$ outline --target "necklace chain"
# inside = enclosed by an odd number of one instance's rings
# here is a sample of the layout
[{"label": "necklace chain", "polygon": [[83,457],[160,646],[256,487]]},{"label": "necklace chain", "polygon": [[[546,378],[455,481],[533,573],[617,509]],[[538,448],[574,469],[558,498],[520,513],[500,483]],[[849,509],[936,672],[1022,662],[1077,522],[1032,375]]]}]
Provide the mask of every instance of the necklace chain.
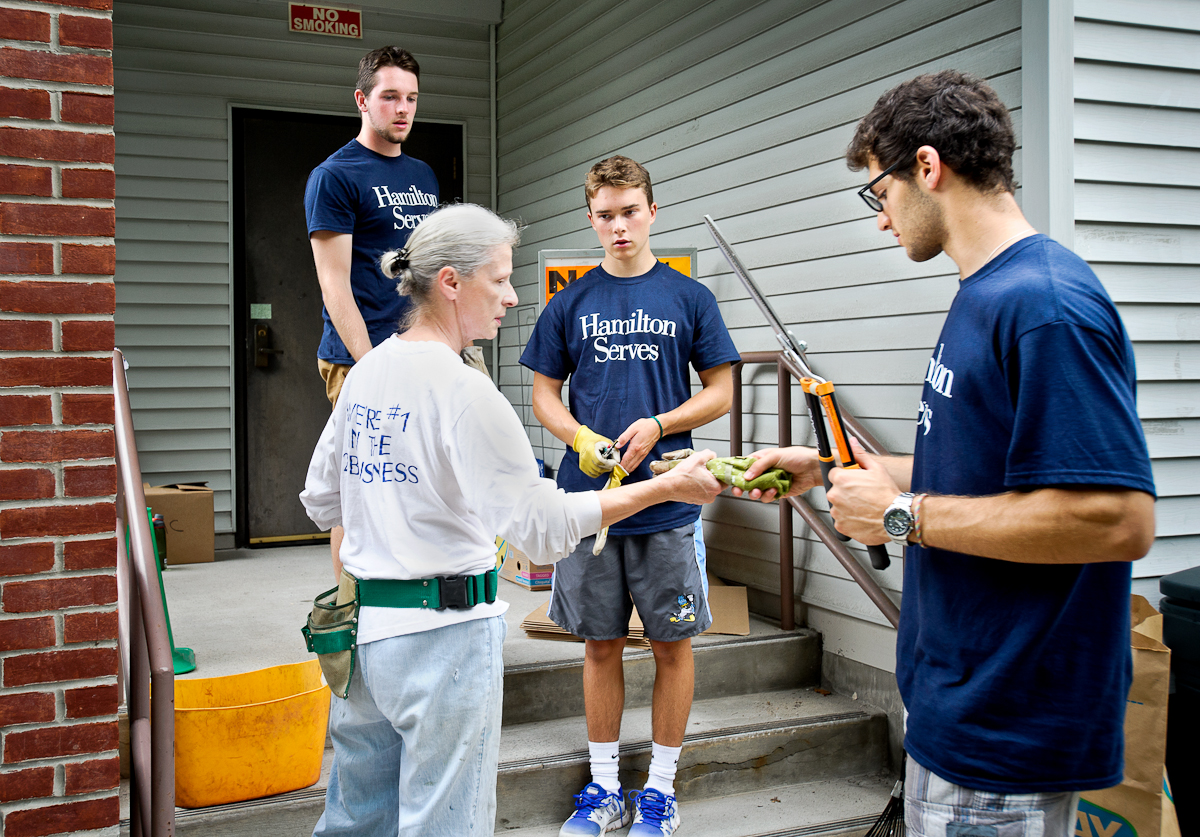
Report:
[{"label": "necklace chain", "polygon": [[1029,228],[1029,229],[1021,231],[1002,242],[992,251],[985,260],[984,264],[987,264],[998,251],[1007,244],[1017,238],[1023,235],[1031,232],[1036,234],[1036,230]]}]

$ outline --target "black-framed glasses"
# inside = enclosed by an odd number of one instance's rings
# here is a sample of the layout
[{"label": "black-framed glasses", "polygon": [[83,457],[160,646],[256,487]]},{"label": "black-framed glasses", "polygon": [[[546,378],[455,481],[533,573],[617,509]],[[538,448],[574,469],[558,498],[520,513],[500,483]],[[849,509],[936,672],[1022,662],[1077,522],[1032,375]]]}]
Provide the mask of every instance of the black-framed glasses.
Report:
[{"label": "black-framed glasses", "polygon": [[859,190],[857,194],[872,211],[878,213],[884,210],[883,204],[875,194],[871,191],[873,186],[901,166],[901,162],[906,158],[901,158],[901,160],[895,163],[882,172],[865,186]]}]

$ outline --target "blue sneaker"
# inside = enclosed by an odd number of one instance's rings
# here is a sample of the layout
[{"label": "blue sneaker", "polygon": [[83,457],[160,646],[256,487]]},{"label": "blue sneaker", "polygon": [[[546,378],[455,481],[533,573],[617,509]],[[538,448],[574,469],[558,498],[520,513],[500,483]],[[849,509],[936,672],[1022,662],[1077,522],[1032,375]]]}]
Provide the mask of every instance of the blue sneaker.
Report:
[{"label": "blue sneaker", "polygon": [[640,792],[634,791],[630,792],[630,806],[634,810],[633,824],[628,837],[662,837],[673,834],[680,824],[677,801],[675,795],[666,795],[654,788],[649,788]]},{"label": "blue sneaker", "polygon": [[612,794],[595,783],[590,783],[578,794],[574,795],[576,810],[560,829],[559,837],[592,837],[620,829],[629,823],[630,819],[622,789]]}]

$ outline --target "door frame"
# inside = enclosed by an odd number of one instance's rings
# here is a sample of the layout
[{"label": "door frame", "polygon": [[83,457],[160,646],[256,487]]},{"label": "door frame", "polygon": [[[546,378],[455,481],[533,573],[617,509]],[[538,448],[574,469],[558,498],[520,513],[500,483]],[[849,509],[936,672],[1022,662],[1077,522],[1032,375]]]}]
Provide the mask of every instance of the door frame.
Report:
[{"label": "door frame", "polygon": [[[240,465],[246,461],[246,382],[244,373],[246,336],[246,321],[236,313],[245,309],[244,286],[238,284],[237,277],[243,256],[243,243],[238,235],[244,209],[239,188],[234,188],[241,183],[237,164],[240,160],[237,150],[240,124],[234,110],[265,111],[313,116],[357,117],[360,112],[323,108],[288,107],[229,100],[226,105],[227,174],[228,296],[230,331],[230,393],[231,397],[230,448],[232,453],[231,512],[235,547],[249,547],[247,475]],[[469,175],[467,161],[467,121],[459,119],[419,119],[424,123],[455,125],[461,128],[462,187],[464,196],[469,194]]]}]

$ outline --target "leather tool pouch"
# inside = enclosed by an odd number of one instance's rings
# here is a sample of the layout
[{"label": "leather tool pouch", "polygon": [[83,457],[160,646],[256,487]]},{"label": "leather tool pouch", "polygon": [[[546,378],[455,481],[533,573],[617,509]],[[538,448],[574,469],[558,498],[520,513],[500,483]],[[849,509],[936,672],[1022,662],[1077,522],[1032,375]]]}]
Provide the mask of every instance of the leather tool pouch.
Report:
[{"label": "leather tool pouch", "polygon": [[347,697],[356,662],[359,600],[357,579],[343,570],[337,587],[325,591],[316,597],[307,623],[302,630],[308,650],[317,654],[323,674],[334,695],[340,698]]}]

